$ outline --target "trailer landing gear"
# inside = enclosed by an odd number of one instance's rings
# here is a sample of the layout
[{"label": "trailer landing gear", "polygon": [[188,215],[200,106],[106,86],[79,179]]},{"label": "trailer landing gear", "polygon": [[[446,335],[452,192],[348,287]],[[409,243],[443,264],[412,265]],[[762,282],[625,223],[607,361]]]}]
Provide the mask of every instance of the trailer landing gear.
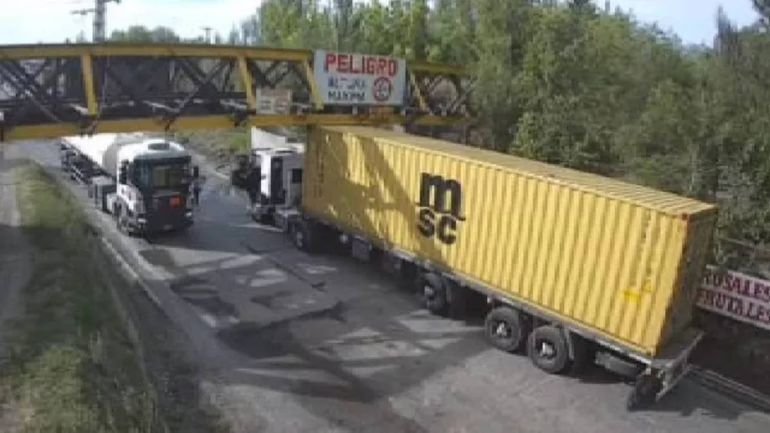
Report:
[{"label": "trailer landing gear", "polygon": [[626,402],[627,410],[631,411],[648,408],[656,401],[658,395],[662,389],[662,384],[659,378],[653,374],[641,374],[638,378],[632,391],[629,395]]}]

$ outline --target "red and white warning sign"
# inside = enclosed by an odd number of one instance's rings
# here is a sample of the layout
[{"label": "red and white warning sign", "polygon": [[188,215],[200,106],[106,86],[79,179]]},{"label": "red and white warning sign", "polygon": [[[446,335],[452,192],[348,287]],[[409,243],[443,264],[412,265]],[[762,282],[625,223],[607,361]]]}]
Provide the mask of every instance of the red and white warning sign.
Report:
[{"label": "red and white warning sign", "polygon": [[357,54],[339,53],[319,50],[314,53],[314,75],[324,104],[341,105],[403,105],[405,96],[406,70],[406,60],[384,56]]},{"label": "red and white warning sign", "polygon": [[699,307],[734,319],[748,323],[760,328],[770,330],[770,281],[765,280],[733,271],[719,272],[712,266],[707,266],[697,301]]}]

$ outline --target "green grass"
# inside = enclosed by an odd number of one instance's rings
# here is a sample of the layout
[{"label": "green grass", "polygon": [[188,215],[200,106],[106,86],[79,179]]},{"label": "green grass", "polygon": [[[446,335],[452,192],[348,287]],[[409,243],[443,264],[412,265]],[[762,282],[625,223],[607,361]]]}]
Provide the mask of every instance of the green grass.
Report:
[{"label": "green grass", "polygon": [[230,130],[215,130],[178,133],[176,139],[186,145],[207,156],[228,161],[234,155],[249,152],[250,148],[251,137],[249,128],[238,128]]},{"label": "green grass", "polygon": [[133,346],[115,308],[107,285],[94,262],[96,245],[89,232],[84,215],[71,196],[38,166],[29,165],[19,169],[19,202],[24,228],[37,249],[32,277],[23,294],[24,316],[15,324],[11,344],[12,353],[2,380],[8,385],[5,397],[9,406],[21,411],[21,431],[41,433],[90,432],[140,432],[163,431],[162,423],[156,412],[155,394],[144,374]]}]

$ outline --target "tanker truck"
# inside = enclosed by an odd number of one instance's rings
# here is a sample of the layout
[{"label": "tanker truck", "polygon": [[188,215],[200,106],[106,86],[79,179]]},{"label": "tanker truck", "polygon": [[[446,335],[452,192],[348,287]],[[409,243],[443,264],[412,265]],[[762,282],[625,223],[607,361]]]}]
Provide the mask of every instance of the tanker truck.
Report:
[{"label": "tanker truck", "polygon": [[190,184],[198,175],[198,167],[191,167],[191,156],[181,145],[163,138],[154,138],[142,133],[118,134],[107,133],[90,136],[75,136],[63,137],[60,142],[61,169],[70,174],[70,178],[88,186],[90,197],[97,208],[113,215],[119,230],[130,235],[147,235],[160,232],[186,229],[193,224],[193,215]]}]

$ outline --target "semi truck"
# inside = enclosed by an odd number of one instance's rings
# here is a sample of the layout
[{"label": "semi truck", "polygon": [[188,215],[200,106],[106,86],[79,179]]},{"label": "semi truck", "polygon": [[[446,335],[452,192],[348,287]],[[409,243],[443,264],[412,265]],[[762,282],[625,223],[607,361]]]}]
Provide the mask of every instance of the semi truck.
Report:
[{"label": "semi truck", "polygon": [[252,128],[250,154],[237,155],[235,166],[231,173],[231,184],[248,192],[250,196],[250,210],[253,218],[260,222],[274,222],[278,224],[287,221],[287,214],[296,216],[300,203],[305,144],[298,139],[289,131],[285,130],[278,132]]},{"label": "semi truck", "polygon": [[302,193],[297,209],[276,213],[297,248],[311,252],[337,238],[358,258],[386,256],[402,276],[414,281],[427,309],[436,314],[461,313],[474,293],[483,296],[489,304],[484,333],[493,346],[508,352],[525,352],[537,367],[549,373],[561,373],[593,362],[635,381],[626,404],[630,410],[651,404],[671,390],[688,370],[688,357],[703,334],[691,324],[693,306],[708,253],[717,213],[713,205],[613,179],[468,146],[376,128],[362,127],[317,127],[312,130],[303,156]]},{"label": "semi truck", "polygon": [[152,137],[142,133],[115,134],[106,133],[89,136],[64,136],[59,143],[62,170],[70,174],[71,178],[88,186],[90,196],[98,208],[114,216],[118,229],[130,235],[148,235],[160,232],[186,229],[193,224],[193,209],[190,193],[190,184],[198,175],[198,168],[191,165],[191,155],[179,144],[161,137]]}]

